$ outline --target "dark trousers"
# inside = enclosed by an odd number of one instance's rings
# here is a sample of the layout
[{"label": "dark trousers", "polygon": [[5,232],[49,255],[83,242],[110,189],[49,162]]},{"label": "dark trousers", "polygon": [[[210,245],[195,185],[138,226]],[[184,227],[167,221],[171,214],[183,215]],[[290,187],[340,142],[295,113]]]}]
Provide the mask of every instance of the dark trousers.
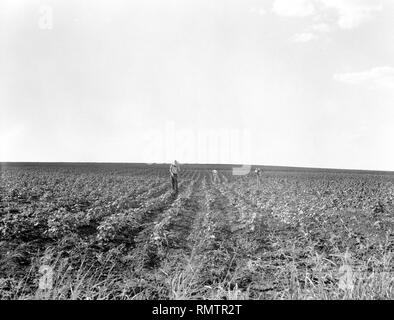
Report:
[{"label": "dark trousers", "polygon": [[175,174],[171,175],[171,177],[172,189],[176,191],[177,193],[178,191],[178,183],[177,174]]}]

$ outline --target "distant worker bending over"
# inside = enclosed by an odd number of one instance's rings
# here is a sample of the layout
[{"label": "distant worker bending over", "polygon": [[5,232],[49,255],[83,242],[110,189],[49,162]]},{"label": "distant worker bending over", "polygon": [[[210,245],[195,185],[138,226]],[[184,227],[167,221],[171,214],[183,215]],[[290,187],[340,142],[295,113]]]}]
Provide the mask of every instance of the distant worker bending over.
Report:
[{"label": "distant worker bending over", "polygon": [[180,170],[178,163],[175,159],[174,161],[170,167],[170,172],[171,178],[172,188],[177,194],[178,192],[178,174]]}]

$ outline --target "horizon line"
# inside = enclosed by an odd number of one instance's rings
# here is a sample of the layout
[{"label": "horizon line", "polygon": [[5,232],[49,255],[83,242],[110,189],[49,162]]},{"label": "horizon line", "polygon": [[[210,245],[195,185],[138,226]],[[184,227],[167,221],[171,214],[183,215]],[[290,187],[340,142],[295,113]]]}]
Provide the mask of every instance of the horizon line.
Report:
[{"label": "horizon line", "polygon": [[[261,167],[287,168],[292,169],[322,170],[327,170],[352,171],[375,172],[386,172],[394,174],[394,170],[368,169],[343,168],[323,167],[310,167],[298,166],[276,165],[252,164],[223,163],[200,163],[186,162],[184,163],[180,162],[181,165],[216,165],[240,167],[242,166]],[[80,161],[0,161],[0,165],[7,164],[132,164],[155,165],[169,165],[171,162],[114,162]]]}]

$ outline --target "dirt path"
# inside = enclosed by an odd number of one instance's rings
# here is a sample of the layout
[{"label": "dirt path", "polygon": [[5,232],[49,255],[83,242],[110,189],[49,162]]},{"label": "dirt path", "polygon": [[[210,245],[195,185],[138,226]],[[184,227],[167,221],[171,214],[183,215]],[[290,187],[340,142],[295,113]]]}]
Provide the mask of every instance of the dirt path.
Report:
[{"label": "dirt path", "polygon": [[173,240],[166,243],[165,257],[160,264],[160,269],[178,279],[177,285],[172,292],[177,295],[182,297],[182,288],[190,294],[194,292],[196,298],[204,294],[203,290],[209,290],[209,286],[213,284],[228,282],[236,268],[235,257],[240,254],[236,252],[239,248],[237,242],[240,238],[234,227],[239,214],[237,210],[232,208],[228,198],[213,184],[208,172],[203,172],[196,181],[189,196],[184,202],[179,213],[168,226],[168,231],[172,233]]},{"label": "dirt path", "polygon": [[[161,219],[162,214],[172,206],[183,192],[176,194],[171,189],[167,188],[168,190],[158,198],[154,198],[155,202],[147,206],[147,209],[141,221],[141,227],[139,233],[135,236],[135,240],[136,244],[146,242],[150,237],[154,224]],[[185,184],[190,184],[190,181],[184,181],[179,184],[179,188],[184,188]]]},{"label": "dirt path", "polygon": [[175,249],[179,249],[183,250],[187,253],[191,251],[192,244],[190,243],[189,238],[194,222],[198,215],[201,210],[200,197],[201,179],[202,179],[199,173],[193,181],[193,186],[192,186],[189,194],[184,197],[179,205],[177,214],[173,216],[167,225],[165,229],[170,236],[168,240],[168,247]]}]

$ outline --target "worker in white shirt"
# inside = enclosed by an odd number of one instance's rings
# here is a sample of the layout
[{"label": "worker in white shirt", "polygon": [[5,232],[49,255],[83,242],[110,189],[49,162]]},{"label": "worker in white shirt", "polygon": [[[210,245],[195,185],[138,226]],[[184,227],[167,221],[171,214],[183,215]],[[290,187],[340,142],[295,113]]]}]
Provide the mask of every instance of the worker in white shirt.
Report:
[{"label": "worker in white shirt", "polygon": [[176,160],[170,165],[170,174],[171,178],[172,188],[175,192],[178,192],[178,174],[180,170],[179,166]]},{"label": "worker in white shirt", "polygon": [[219,180],[219,179],[217,170],[212,170],[213,178],[213,183],[221,182]]}]

